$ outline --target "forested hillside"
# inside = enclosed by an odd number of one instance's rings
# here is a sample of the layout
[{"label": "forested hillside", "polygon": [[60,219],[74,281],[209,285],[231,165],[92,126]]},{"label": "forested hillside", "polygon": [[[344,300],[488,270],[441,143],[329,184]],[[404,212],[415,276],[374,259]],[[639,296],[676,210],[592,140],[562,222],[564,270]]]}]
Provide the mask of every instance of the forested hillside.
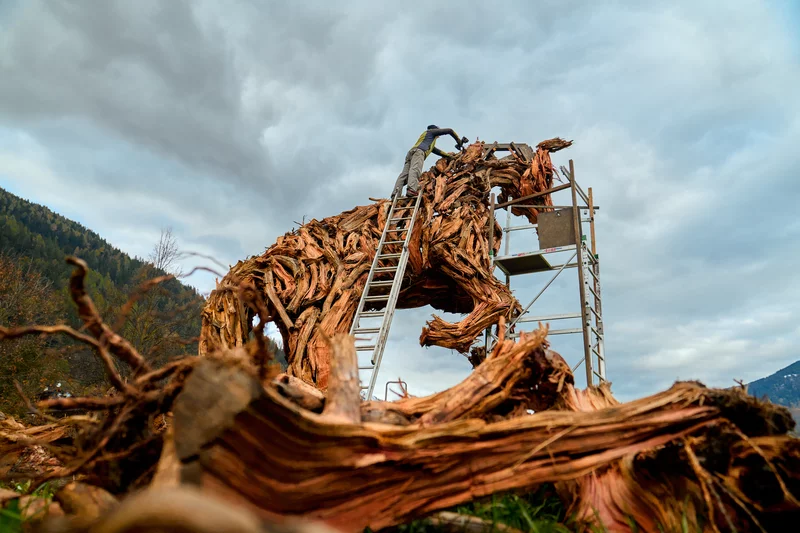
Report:
[{"label": "forested hillside", "polygon": [[[138,258],[132,258],[111,245],[94,232],[75,222],[55,213],[46,207],[20,198],[0,188],[0,253],[27,258],[36,270],[59,287],[65,286],[72,268],[64,263],[64,256],[71,255],[80,257],[104,280],[118,288],[129,286],[140,273],[148,261]],[[169,291],[177,295],[183,293],[197,295],[194,291],[176,282],[169,284]]]},{"label": "forested hillside", "polygon": [[[165,232],[159,242],[153,243],[153,253],[146,259],[131,257],[111,245],[94,232],[40,205],[35,204],[0,189],[0,326],[63,323],[79,326],[74,306],[69,297],[68,283],[72,268],[65,263],[65,256],[77,256],[88,263],[87,289],[105,319],[110,322],[125,318],[120,332],[157,366],[177,355],[196,352],[196,343],[186,342],[199,334],[202,298],[196,290],[172,279],[145,294],[132,305],[126,317],[119,317],[121,308],[142,282],[173,270],[178,252],[177,244],[170,232]],[[99,390],[106,386],[102,370],[91,352],[84,349],[72,349],[65,339],[29,337],[18,341],[0,343],[0,411],[19,412],[18,395],[14,389],[14,380],[18,381],[27,394],[34,394],[48,384],[58,381],[74,391]]]}]

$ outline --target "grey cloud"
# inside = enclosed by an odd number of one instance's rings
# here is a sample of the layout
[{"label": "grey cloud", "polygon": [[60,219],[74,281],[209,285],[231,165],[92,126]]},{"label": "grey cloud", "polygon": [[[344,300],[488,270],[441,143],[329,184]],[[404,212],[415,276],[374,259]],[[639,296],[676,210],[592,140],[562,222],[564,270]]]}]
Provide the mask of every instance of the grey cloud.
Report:
[{"label": "grey cloud", "polygon": [[[188,4],[183,2],[103,2],[92,6],[79,2],[48,3],[33,1],[22,4],[14,24],[9,26],[0,58],[4,82],[0,86],[1,114],[14,121],[50,121],[57,119],[88,121],[129,142],[155,151],[167,159],[175,158],[188,164],[256,182],[263,181],[268,167],[265,151],[258,145],[258,129],[240,112],[239,81],[224,47],[214,43],[214,36],[201,31]],[[261,117],[267,119],[272,115],[263,108]]]},{"label": "grey cloud", "polygon": [[[726,386],[733,377],[758,376],[793,361],[800,334],[784,317],[798,312],[794,270],[798,232],[792,210],[800,188],[795,176],[800,104],[790,96],[800,83],[797,38],[777,11],[755,0],[710,7],[682,1],[667,6],[625,2],[587,6],[577,2],[509,2],[501,11],[483,2],[408,3],[400,10],[367,0],[355,2],[237,2],[112,2],[90,7],[80,3],[20,2],[4,24],[0,45],[0,115],[7,130],[22,130],[39,144],[37,150],[14,153],[18,174],[23,157],[51,171],[36,183],[61,180],[52,190],[30,188],[30,193],[68,207],[87,201],[75,184],[92,183],[90,199],[109,203],[88,212],[93,228],[136,248],[136,236],[170,220],[188,247],[213,253],[226,263],[261,251],[303,216],[321,218],[386,195],[400,168],[405,150],[427,123],[450,126],[472,139],[535,142],[556,135],[576,140],[572,149],[554,155],[558,165],[573,157],[581,184],[592,185],[599,203],[598,233],[603,269],[609,371],[618,395],[626,399],[665,387],[674,379],[697,376]],[[394,326],[382,377],[404,376],[417,391],[433,392],[458,381],[470,368],[464,357],[445,350],[422,350],[416,344],[430,309],[404,312]],[[577,305],[577,290],[565,280],[548,300],[553,307]],[[574,339],[561,338],[557,345],[572,364],[581,353]],[[534,281],[513,281],[524,304],[539,289]]]}]

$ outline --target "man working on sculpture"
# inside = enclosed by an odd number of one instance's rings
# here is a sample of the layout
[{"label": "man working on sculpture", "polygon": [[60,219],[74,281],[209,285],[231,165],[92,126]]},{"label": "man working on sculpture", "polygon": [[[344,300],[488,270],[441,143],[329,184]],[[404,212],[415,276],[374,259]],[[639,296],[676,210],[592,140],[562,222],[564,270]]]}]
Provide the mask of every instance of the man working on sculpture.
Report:
[{"label": "man working on sculpture", "polygon": [[407,184],[407,191],[406,196],[412,197],[417,195],[419,184],[419,176],[421,175],[424,162],[428,155],[433,153],[441,157],[454,157],[455,154],[443,152],[435,148],[436,138],[443,135],[451,135],[456,141],[456,148],[461,149],[469,140],[465,137],[460,138],[451,128],[439,128],[435,125],[429,125],[426,131],[422,133],[415,144],[407,153],[403,169],[397,179],[392,195],[393,197],[401,191],[403,186]]}]

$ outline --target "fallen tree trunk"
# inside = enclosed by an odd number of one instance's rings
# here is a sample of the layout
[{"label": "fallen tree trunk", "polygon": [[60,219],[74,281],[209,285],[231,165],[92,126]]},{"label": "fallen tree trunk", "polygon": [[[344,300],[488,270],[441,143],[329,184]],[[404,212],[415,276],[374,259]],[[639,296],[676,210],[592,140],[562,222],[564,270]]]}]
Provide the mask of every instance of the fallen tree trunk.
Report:
[{"label": "fallen tree trunk", "polygon": [[[167,487],[181,481],[272,521],[315,518],[345,531],[391,526],[497,492],[530,490],[542,483],[553,482],[580,528],[601,523],[609,531],[654,531],[678,528],[696,531],[770,530],[800,511],[800,441],[785,434],[795,425],[787,409],[757,401],[739,390],[714,390],[692,382],[678,383],[665,392],[622,405],[612,397],[608,386],[576,391],[569,368],[559,355],[548,349],[545,328],[514,341],[499,341],[490,355],[459,385],[426,398],[405,398],[393,403],[359,401],[351,339],[341,335],[328,340],[333,361],[329,391],[324,394],[294,377],[276,374],[266,343],[258,336],[245,346],[219,350],[204,358],[188,357],[122,383],[113,364],[103,364],[117,387],[115,395],[99,398],[72,398],[40,402],[38,407],[83,408],[99,412],[81,427],[69,417],[39,428],[28,428],[6,421],[0,439],[0,457],[43,445],[60,460],[43,475],[32,474],[36,482],[76,475],[117,495],[152,483]],[[0,339],[47,333],[67,334],[94,347],[106,362],[103,326],[86,335],[65,327],[32,326],[12,329],[0,327]],[[102,326],[102,319],[87,305],[82,318]],[[61,437],[72,424],[81,431],[66,444]],[[174,426],[165,432],[163,419],[174,407]],[[75,259],[74,278],[86,275],[85,264]],[[259,301],[253,304],[263,318],[267,308]],[[135,352],[123,362],[136,368]],[[75,291],[76,302],[87,303],[81,292]],[[238,296],[247,301],[247,286]]]},{"label": "fallen tree trunk", "polygon": [[[701,531],[702,511],[717,520],[717,501],[723,516],[736,517],[737,523],[746,523],[769,508],[759,494],[745,493],[737,466],[756,450],[765,465],[786,459],[793,465],[800,457],[800,442],[784,435],[793,423],[785,410],[758,402],[737,391],[710,390],[697,383],[679,383],[656,396],[592,411],[610,398],[607,389],[575,391],[565,371],[542,367],[547,361],[543,331],[517,342],[503,341],[484,365],[494,364],[523,379],[495,382],[473,377],[490,375],[480,368],[461,385],[429,398],[400,400],[394,407],[372,402],[366,418],[374,409],[402,414],[403,424],[343,421],[342,417],[313,413],[286,399],[273,386],[263,387],[251,374],[218,358],[204,360],[190,376],[175,406],[175,447],[182,466],[182,479],[272,521],[301,516],[322,521],[343,531],[377,530],[497,492],[530,490],[545,482],[560,482],[561,492],[579,516],[596,522],[595,512],[612,532],[628,526],[630,518],[647,532],[682,519],[682,501],[687,498],[698,512],[687,519]],[[800,471],[781,470],[777,476],[760,479],[781,495],[780,505],[795,510]],[[556,393],[533,417],[507,407],[507,402],[526,403],[538,394],[531,385],[551,386]],[[361,399],[332,382],[329,393],[358,407]],[[719,441],[740,445],[735,452],[718,450]],[[214,406],[212,415],[196,416],[197,406]],[[703,497],[712,485],[718,498],[712,500]],[[557,367],[562,359],[550,355]],[[672,499],[658,499],[659,491]],[[690,460],[700,455],[704,462]]]}]

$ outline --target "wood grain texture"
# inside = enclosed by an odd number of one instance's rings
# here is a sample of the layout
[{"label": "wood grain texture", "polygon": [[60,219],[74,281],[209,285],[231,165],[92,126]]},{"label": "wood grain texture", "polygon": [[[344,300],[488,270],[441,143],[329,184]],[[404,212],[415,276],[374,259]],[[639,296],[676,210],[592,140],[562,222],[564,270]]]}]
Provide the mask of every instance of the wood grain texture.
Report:
[{"label": "wood grain texture", "polygon": [[[194,482],[205,492],[249,509],[262,519],[275,522],[300,517],[321,521],[344,532],[382,529],[499,492],[532,490],[544,482],[554,482],[573,515],[596,523],[599,516],[609,531],[627,531],[631,516],[642,531],[656,531],[658,523],[673,526],[685,518],[691,530],[713,531],[701,515],[718,511],[704,506],[705,479],[716,479],[732,494],[749,494],[742,511],[729,496],[720,501],[724,512],[742,522],[765,500],[747,488],[748,475],[759,475],[761,467],[751,462],[757,454],[747,441],[756,442],[768,461],[798,461],[800,442],[785,435],[790,421],[785,409],[760,403],[738,391],[711,390],[696,382],[683,382],[655,395],[621,405],[611,396],[608,386],[581,391],[574,388],[571,372],[560,356],[547,348],[545,328],[498,344],[491,355],[468,378],[454,388],[426,398],[408,398],[395,402],[369,402],[362,405],[362,422],[353,422],[308,411],[278,393],[274,386],[250,387],[245,374],[230,380],[230,386],[207,388],[201,380],[188,380],[184,393],[195,399],[204,395],[220,403],[227,393],[237,398],[256,392],[234,417],[236,423],[200,444],[196,432],[188,433],[203,449],[193,460]],[[775,491],[781,485],[798,488],[800,470],[781,469],[782,481],[761,479]],[[363,421],[374,412],[397,415],[402,423]],[[195,371],[222,375],[213,360],[206,360]],[[798,511],[789,490],[773,500]],[[695,453],[705,461],[694,468],[685,453]],[[719,448],[720,441],[736,444]]]},{"label": "wood grain texture", "polygon": [[[489,244],[489,198],[492,188],[499,188],[498,202],[542,192],[553,186],[554,170],[549,154],[572,145],[568,140],[552,139],[539,144],[535,150],[522,145],[501,160],[492,155],[485,159],[482,142],[475,143],[454,159],[440,159],[420,179],[422,200],[409,245],[409,261],[397,306],[400,310],[430,305],[440,311],[467,314],[459,323],[450,323],[434,315],[421,331],[420,345],[448,347],[466,353],[483,330],[522,310],[508,288],[490,273]],[[326,390],[330,373],[330,349],[324,338],[349,331],[388,213],[391,200],[381,199],[321,220],[313,219],[280,238],[262,254],[237,263],[219,283],[209,298],[204,309],[199,354],[205,355],[219,348],[241,346],[247,341],[254,311],[238,300],[237,286],[251,283],[264,294],[281,335],[289,366],[286,373]],[[540,208],[513,208],[513,212],[535,223]],[[492,226],[494,251],[500,250],[503,231],[496,222]],[[548,193],[530,201],[541,206],[553,205]],[[400,253],[400,243],[386,246],[385,253]],[[386,279],[387,273],[377,274],[376,281]],[[375,310],[385,304],[375,301]],[[387,191],[394,179],[387,179]]]}]

